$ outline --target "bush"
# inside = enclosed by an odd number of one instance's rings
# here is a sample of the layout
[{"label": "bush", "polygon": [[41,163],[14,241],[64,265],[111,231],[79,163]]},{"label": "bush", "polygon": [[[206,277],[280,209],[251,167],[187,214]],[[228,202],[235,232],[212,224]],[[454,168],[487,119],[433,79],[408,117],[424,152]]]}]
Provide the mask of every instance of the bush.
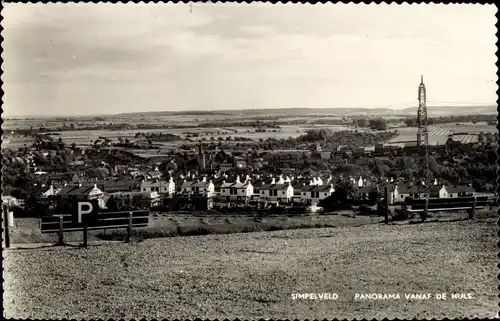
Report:
[{"label": "bush", "polygon": [[362,205],[358,207],[358,211],[360,215],[372,215],[373,213],[373,211],[371,207],[365,204],[362,204]]},{"label": "bush", "polygon": [[410,218],[409,214],[410,214],[409,212],[403,209],[396,209],[395,211],[395,215],[392,216],[392,221],[402,221],[407,220]]}]

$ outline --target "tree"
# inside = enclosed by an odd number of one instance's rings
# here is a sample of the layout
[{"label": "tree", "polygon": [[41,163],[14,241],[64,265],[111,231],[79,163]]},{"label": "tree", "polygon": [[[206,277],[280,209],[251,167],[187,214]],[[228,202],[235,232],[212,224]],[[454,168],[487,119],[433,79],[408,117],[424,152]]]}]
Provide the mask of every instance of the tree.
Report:
[{"label": "tree", "polygon": [[409,127],[417,127],[418,123],[417,125],[417,119],[415,118],[406,118],[405,120],[405,124]]},{"label": "tree", "polygon": [[369,125],[371,129],[380,130],[386,130],[387,126],[385,121],[382,119],[372,119],[369,121]]},{"label": "tree", "polygon": [[357,120],[357,126],[360,127],[368,127],[369,123],[367,119],[365,118],[361,118]]},{"label": "tree", "polygon": [[483,144],[487,142],[486,137],[484,133],[485,132],[480,132],[478,135],[478,142],[479,144]]},{"label": "tree", "polygon": [[115,211],[119,211],[120,209],[117,200],[114,196],[111,196],[106,203],[106,207],[109,211],[113,212]]},{"label": "tree", "polygon": [[496,142],[495,141],[494,135],[490,132],[486,133],[486,142],[489,144]]},{"label": "tree", "polygon": [[354,190],[353,185],[349,186],[349,182],[342,182],[335,188],[335,192],[331,195],[323,200],[319,201],[319,206],[323,207],[326,212],[330,212],[330,211],[346,209],[350,208],[351,204],[352,195]]},{"label": "tree", "polygon": [[107,178],[105,177],[109,176],[109,170],[106,168],[102,167],[98,167],[93,170],[93,173],[97,178],[102,179]]}]

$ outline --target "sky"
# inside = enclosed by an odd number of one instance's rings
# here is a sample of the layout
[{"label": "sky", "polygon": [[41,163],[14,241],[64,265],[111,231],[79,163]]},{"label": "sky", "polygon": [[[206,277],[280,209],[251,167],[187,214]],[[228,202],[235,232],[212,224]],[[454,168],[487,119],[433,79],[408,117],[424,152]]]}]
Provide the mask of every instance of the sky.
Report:
[{"label": "sky", "polygon": [[25,4],[3,3],[3,64],[4,116],[29,115],[83,115],[151,111],[221,110],[307,107],[314,108],[352,107],[381,108],[405,108],[417,106],[417,88],[423,73],[430,105],[483,105],[496,104],[496,7],[492,5],[367,5],[344,4],[316,5],[289,4],[275,5],[262,3],[244,4],[65,4]]}]

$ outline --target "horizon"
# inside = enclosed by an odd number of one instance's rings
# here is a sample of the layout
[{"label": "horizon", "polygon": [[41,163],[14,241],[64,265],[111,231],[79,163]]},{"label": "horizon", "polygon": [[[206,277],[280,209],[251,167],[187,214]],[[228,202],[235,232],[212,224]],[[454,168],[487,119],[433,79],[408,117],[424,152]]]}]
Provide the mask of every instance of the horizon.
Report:
[{"label": "horizon", "polygon": [[[2,119],[33,118],[68,118],[75,117],[73,118],[88,117],[108,117],[131,114],[164,113],[174,113],[178,114],[189,113],[218,113],[242,111],[251,111],[255,110],[262,111],[269,111],[285,109],[294,110],[300,109],[323,110],[359,109],[368,110],[375,110],[386,109],[396,111],[402,111],[413,108],[418,109],[418,105],[413,107],[399,108],[398,109],[386,107],[329,107],[325,108],[307,107],[270,108],[250,109],[229,109],[221,110],[223,109],[205,110],[170,110],[148,111],[134,111],[123,113],[101,114],[79,114],[66,115],[62,114],[58,115],[42,115],[38,114],[28,115],[10,115],[8,116],[2,115]],[[472,107],[481,108],[495,107],[498,108],[498,104],[494,104],[490,105],[462,106],[427,106],[427,109],[440,108],[452,108],[463,109]],[[465,115],[468,113],[460,114],[461,115]]]},{"label": "horizon", "polygon": [[355,108],[400,110],[417,106],[417,88],[423,73],[428,95],[428,107],[442,107],[497,106],[495,5],[364,5],[342,4],[314,6],[310,5],[230,4],[133,4],[56,4],[42,5],[6,3],[3,10],[4,64],[4,118],[33,117],[54,117],[109,116],[124,113],[256,110],[303,108],[320,109]]}]

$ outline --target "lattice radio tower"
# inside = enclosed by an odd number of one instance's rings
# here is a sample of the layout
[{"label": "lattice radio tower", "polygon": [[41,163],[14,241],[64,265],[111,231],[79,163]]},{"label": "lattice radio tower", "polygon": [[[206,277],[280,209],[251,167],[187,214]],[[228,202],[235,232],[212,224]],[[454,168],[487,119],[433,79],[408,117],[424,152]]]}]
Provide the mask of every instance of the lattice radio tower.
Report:
[{"label": "lattice radio tower", "polygon": [[418,97],[419,105],[417,115],[418,132],[417,133],[417,147],[419,154],[419,164],[417,178],[418,176],[417,187],[417,192],[420,198],[422,193],[425,193],[427,199],[429,196],[429,183],[430,185],[428,162],[429,153],[428,148],[428,125],[426,101],[426,90],[425,85],[423,82],[423,76],[421,76],[421,82],[418,88]]}]

